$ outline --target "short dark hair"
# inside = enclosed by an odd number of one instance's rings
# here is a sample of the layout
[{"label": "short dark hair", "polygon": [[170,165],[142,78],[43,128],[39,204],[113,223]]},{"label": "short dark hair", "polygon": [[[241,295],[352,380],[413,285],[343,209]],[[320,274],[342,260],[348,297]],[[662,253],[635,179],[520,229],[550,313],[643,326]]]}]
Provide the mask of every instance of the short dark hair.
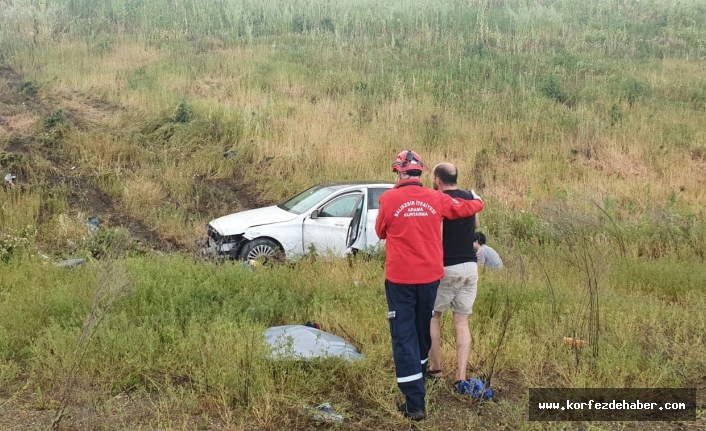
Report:
[{"label": "short dark hair", "polygon": [[486,237],[482,232],[478,231],[476,231],[475,234],[475,240],[481,245],[485,245],[486,243]]},{"label": "short dark hair", "polygon": [[450,185],[457,185],[458,171],[454,166],[453,172],[450,171],[447,166],[441,164],[436,166],[433,173],[435,177],[439,178],[443,184]]},{"label": "short dark hair", "polygon": [[405,172],[408,176],[413,177],[419,177],[422,175],[422,171],[421,170],[413,169]]}]

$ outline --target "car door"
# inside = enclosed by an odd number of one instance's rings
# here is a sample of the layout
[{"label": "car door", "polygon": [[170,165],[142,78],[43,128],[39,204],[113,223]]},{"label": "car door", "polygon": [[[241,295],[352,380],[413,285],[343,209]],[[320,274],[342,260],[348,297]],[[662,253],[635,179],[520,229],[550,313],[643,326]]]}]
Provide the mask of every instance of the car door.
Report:
[{"label": "car door", "polygon": [[367,216],[365,222],[365,243],[366,249],[374,248],[380,244],[380,240],[375,231],[375,224],[379,209],[379,198],[381,194],[391,189],[387,188],[373,187],[368,190],[369,197],[367,205]]},{"label": "car door", "polygon": [[311,212],[304,220],[302,230],[304,253],[308,253],[313,246],[317,253],[331,253],[340,257],[345,253],[348,230],[355,212],[363,200],[364,194],[360,191],[354,191],[337,196],[331,199]]},{"label": "car door", "polygon": [[365,238],[364,237],[364,220],[367,202],[367,197],[365,197],[358,205],[355,211],[349,226],[346,239],[346,251],[347,253],[354,249],[359,250],[364,247]]},{"label": "car door", "polygon": [[362,203],[354,214],[348,234],[347,244],[350,249],[363,250],[370,250],[380,245],[380,241],[375,231],[375,224],[379,209],[379,198],[381,194],[390,189],[389,187],[385,188],[381,187],[372,187],[367,190],[367,195],[364,203]]}]

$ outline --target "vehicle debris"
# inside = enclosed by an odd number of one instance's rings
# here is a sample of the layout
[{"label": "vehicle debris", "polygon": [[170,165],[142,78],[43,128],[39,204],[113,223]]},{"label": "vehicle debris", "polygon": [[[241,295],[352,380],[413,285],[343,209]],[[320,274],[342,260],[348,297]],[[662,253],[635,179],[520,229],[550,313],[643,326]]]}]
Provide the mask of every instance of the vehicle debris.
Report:
[{"label": "vehicle debris", "polygon": [[96,216],[95,216],[88,218],[87,225],[92,234],[95,235],[97,232],[99,228],[100,221],[98,217]]},{"label": "vehicle debris", "polygon": [[337,357],[351,361],[363,358],[363,354],[354,346],[338,335],[326,332],[311,326],[295,325],[280,326],[268,328],[265,333],[266,340],[273,350],[270,359],[278,360],[283,359],[297,359],[330,358]]},{"label": "vehicle debris", "polygon": [[260,265],[259,261],[255,260],[246,260],[248,261],[244,261],[241,265],[242,268],[248,268],[252,270],[253,272],[257,267],[261,266]]},{"label": "vehicle debris", "polygon": [[84,264],[87,260],[83,258],[76,258],[74,259],[70,259],[62,261],[55,263],[55,266],[60,267],[67,267],[69,268]]},{"label": "vehicle debris", "polygon": [[338,424],[343,424],[343,416],[335,412],[329,402],[327,402],[320,405],[313,409],[309,408],[308,410],[312,415],[312,420],[319,422],[333,423]]},{"label": "vehicle debris", "polygon": [[7,184],[8,187],[13,188],[15,185],[16,176],[12,174],[9,173],[5,175],[4,180]]}]

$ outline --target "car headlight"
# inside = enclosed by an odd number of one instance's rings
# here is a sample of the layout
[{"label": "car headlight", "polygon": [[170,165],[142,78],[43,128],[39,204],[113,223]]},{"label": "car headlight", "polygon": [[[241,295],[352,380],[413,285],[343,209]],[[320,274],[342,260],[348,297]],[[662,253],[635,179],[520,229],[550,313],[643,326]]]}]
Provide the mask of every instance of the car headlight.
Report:
[{"label": "car headlight", "polygon": [[208,227],[208,245],[221,253],[227,253],[236,251],[239,244],[244,238],[242,234],[239,234],[227,236],[222,235],[210,225]]}]

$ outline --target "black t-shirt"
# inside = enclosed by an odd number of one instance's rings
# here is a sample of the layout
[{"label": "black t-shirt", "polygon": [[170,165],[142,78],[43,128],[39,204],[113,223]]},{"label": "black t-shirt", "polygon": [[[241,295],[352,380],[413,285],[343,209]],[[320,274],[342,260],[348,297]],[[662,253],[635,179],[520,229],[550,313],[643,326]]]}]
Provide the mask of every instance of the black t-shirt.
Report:
[{"label": "black t-shirt", "polygon": [[[476,253],[473,244],[475,237],[475,225],[476,215],[470,217],[454,220],[443,220],[443,236],[444,266],[449,266],[469,262],[477,262]],[[444,193],[452,197],[459,198],[466,200],[473,200],[474,198],[471,192],[463,190],[445,190]]]}]

